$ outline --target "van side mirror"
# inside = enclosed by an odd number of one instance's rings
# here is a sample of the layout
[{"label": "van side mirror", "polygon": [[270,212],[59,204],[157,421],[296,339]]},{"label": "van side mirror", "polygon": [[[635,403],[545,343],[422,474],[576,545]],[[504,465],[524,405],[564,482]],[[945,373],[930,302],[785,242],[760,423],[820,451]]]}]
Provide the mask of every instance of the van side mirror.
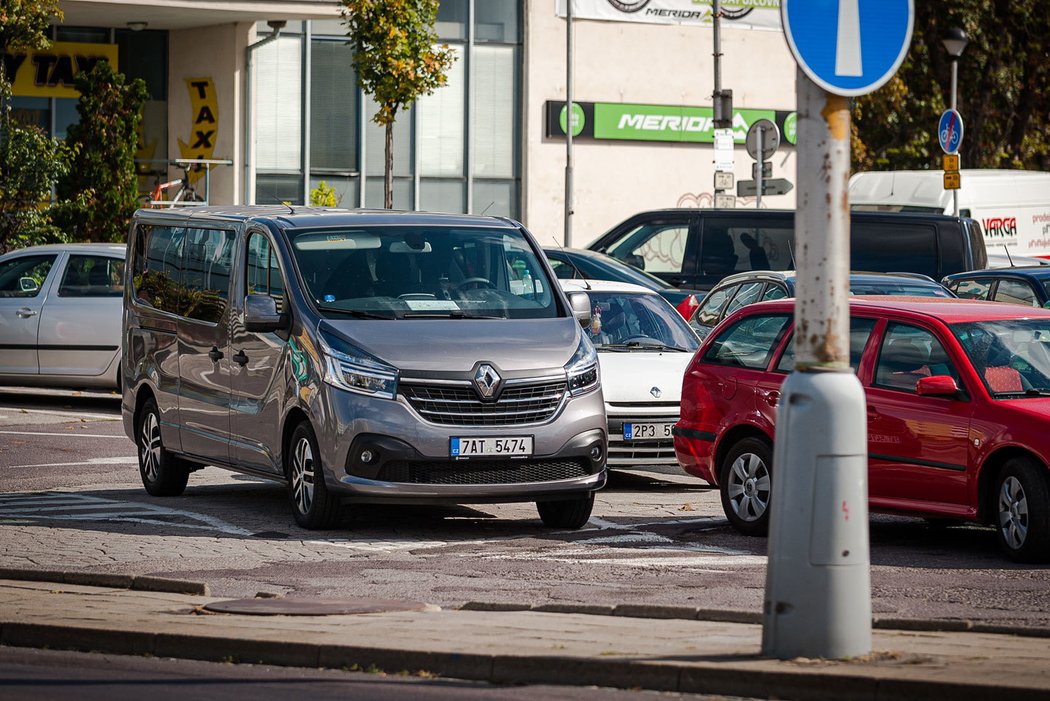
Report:
[{"label": "van side mirror", "polygon": [[919,379],[916,384],[916,394],[920,396],[929,396],[951,398],[956,398],[959,394],[959,388],[954,378],[947,375],[935,375],[937,376],[924,377]]},{"label": "van side mirror", "polygon": [[244,325],[246,330],[252,332],[271,332],[284,329],[287,324],[287,317],[278,312],[276,300],[269,295],[255,294],[245,296],[244,305]]},{"label": "van side mirror", "polygon": [[573,315],[583,327],[587,327],[590,323],[591,319],[591,305],[589,295],[583,292],[571,292],[568,296]]}]

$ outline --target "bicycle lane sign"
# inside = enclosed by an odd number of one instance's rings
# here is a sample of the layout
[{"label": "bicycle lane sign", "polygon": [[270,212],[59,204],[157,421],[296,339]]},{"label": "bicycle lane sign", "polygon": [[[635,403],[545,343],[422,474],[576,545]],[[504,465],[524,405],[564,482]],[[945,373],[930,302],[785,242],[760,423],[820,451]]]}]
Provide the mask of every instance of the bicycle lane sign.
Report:
[{"label": "bicycle lane sign", "polygon": [[944,153],[951,155],[957,153],[962,142],[963,136],[963,122],[960,113],[952,108],[943,112],[939,120],[938,131],[938,137],[939,143]]}]

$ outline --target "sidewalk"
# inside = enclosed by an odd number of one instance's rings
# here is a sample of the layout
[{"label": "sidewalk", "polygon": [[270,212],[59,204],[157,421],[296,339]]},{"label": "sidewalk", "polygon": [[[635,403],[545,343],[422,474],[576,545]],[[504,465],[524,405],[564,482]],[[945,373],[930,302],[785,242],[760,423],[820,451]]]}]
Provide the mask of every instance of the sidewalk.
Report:
[{"label": "sidewalk", "polygon": [[7,645],[310,667],[377,669],[390,673],[426,671],[440,676],[493,682],[605,686],[760,697],[804,699],[976,699],[1009,698],[1013,701],[1050,698],[1050,640],[1038,637],[972,632],[933,632],[875,629],[874,652],[869,658],[846,661],[799,660],[779,661],[760,658],[761,626],[751,623],[529,611],[429,610],[316,616],[226,614],[208,612],[202,607],[220,601],[203,593],[189,594],[155,590],[187,591],[159,580],[142,578],[132,583],[111,582],[127,588],[5,579],[0,580],[0,644]]}]

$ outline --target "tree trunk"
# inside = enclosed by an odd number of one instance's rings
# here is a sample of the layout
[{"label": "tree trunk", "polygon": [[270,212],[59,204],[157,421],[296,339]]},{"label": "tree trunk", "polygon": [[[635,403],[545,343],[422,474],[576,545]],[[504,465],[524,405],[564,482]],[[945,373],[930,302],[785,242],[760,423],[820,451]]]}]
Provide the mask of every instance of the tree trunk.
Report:
[{"label": "tree trunk", "polygon": [[389,209],[393,208],[392,186],[393,184],[393,121],[389,121],[385,126],[385,166],[384,189],[384,208]]}]

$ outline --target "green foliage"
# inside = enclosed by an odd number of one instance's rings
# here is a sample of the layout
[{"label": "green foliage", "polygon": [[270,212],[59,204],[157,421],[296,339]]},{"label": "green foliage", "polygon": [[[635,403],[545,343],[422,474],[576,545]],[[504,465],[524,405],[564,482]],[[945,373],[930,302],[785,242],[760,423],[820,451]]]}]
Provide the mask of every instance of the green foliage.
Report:
[{"label": "green foliage", "polygon": [[15,50],[45,48],[49,46],[48,33],[49,26],[53,20],[61,21],[64,15],[58,6],[58,0],[0,0],[0,54]]},{"label": "green foliage", "polygon": [[128,81],[105,61],[100,61],[89,73],[77,75],[75,86],[80,93],[78,105],[79,122],[68,129],[67,143],[72,145],[75,155],[67,176],[59,181],[58,193],[63,202],[60,212],[56,217],[77,240],[100,241],[123,241],[132,215],[137,205],[137,184],[134,160],[138,129],[148,92],[142,79]]},{"label": "green foliage", "polygon": [[313,188],[310,193],[310,205],[318,207],[337,207],[336,193],[334,188],[327,185],[326,181],[321,180],[316,188]]},{"label": "green foliage", "polygon": [[6,100],[6,88],[0,85],[0,185],[0,252],[31,245],[60,242],[67,239],[52,222],[49,208],[52,188],[68,166],[67,151],[60,141],[49,137],[35,125],[21,125],[13,119],[9,105]]},{"label": "green foliage", "polygon": [[915,26],[909,54],[895,77],[881,89],[856,101],[853,117],[853,170],[941,169],[941,152],[935,130],[940,113],[950,106],[951,61],[940,40],[949,27],[963,27],[970,40],[958,63],[958,107],[966,126],[960,157],[963,168],[1015,168],[1050,170],[1050,69],[1046,56],[1050,49],[1050,11],[1045,0],[1020,0],[988,2],[984,0],[947,0],[937,3],[915,2]]},{"label": "green foliage", "polygon": [[437,14],[439,0],[341,0],[343,17],[354,52],[353,64],[361,87],[380,107],[372,120],[385,128],[385,207],[392,208],[393,125],[399,111],[408,107],[420,97],[429,94],[446,83],[446,72],[456,58],[447,45],[437,46],[438,39],[433,27]]}]

